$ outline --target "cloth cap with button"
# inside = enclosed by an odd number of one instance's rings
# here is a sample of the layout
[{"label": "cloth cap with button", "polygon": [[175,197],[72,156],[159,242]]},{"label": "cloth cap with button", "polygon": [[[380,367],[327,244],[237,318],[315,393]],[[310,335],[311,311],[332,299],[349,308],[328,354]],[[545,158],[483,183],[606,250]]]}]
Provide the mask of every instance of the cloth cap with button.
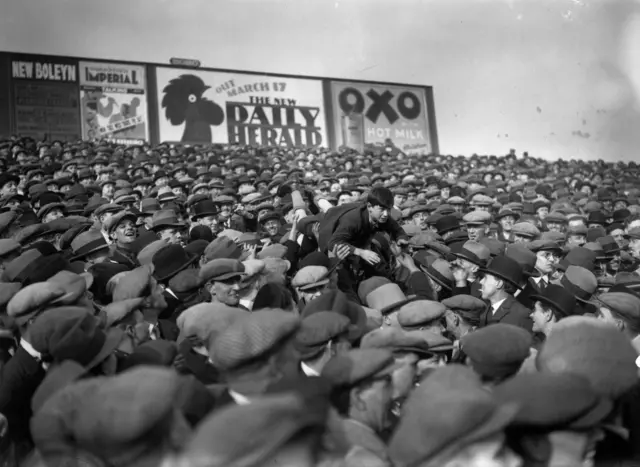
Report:
[{"label": "cloth cap with button", "polygon": [[215,259],[202,266],[200,270],[200,277],[203,283],[211,281],[224,281],[235,277],[242,278],[245,274],[245,267],[243,263],[235,259],[221,258],[223,259]]},{"label": "cloth cap with button", "polygon": [[261,310],[256,313],[248,313],[238,318],[227,328],[225,332],[212,341],[210,349],[210,357],[215,367],[223,371],[229,371],[241,366],[245,363],[261,357],[273,349],[280,343],[294,334],[300,326],[300,320],[292,313],[279,310]]},{"label": "cloth cap with button", "polygon": [[637,384],[637,368],[635,363],[637,353],[628,339],[624,339],[616,327],[606,322],[582,316],[572,316],[559,321],[547,338],[536,358],[536,368],[541,372],[563,373],[570,372],[584,377],[589,380],[597,394],[614,399],[618,398]]},{"label": "cloth cap with button", "polygon": [[294,340],[294,346],[298,351],[302,360],[308,360],[319,356],[323,351],[328,342],[342,335],[346,335],[349,329],[350,321],[346,316],[330,311],[321,311],[310,315],[303,319]]},{"label": "cloth cap with button", "polygon": [[330,360],[322,370],[321,375],[327,379],[336,387],[354,387],[364,381],[390,376],[395,369],[395,361],[391,350],[376,348],[370,348],[368,349],[353,349],[346,353],[338,355]]},{"label": "cloth cap with button", "polygon": [[534,239],[540,237],[540,230],[534,225],[528,222],[519,222],[515,224],[512,228],[512,233],[524,237]]},{"label": "cloth cap with button", "polygon": [[518,326],[502,323],[497,323],[477,330],[462,337],[461,342],[461,347],[470,360],[473,368],[480,376],[491,378],[502,378],[510,376],[517,372],[525,359],[529,356],[532,343],[532,338],[529,332]]},{"label": "cloth cap with button", "polygon": [[479,325],[481,315],[487,310],[487,304],[482,300],[471,295],[461,294],[444,299],[441,303],[448,309],[459,315],[471,325]]}]

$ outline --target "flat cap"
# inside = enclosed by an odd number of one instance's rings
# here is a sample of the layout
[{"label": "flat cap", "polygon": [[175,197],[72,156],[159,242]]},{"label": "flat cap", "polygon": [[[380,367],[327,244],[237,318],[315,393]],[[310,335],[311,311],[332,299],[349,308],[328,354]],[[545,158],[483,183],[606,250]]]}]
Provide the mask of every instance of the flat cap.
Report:
[{"label": "flat cap", "polygon": [[215,239],[205,248],[204,255],[207,261],[222,258],[226,258],[239,259],[242,255],[242,250],[231,238],[220,235]]},{"label": "flat cap", "polygon": [[538,228],[534,225],[528,222],[519,222],[513,225],[512,231],[514,234],[530,238],[536,238],[540,236],[540,232]]},{"label": "flat cap", "polygon": [[322,371],[321,375],[330,381],[334,386],[353,387],[366,380],[383,377],[391,374],[395,368],[395,361],[392,352],[386,349],[377,349],[354,349],[346,353],[337,356],[331,359],[325,366]]},{"label": "flat cap", "polygon": [[305,266],[296,273],[292,280],[291,285],[303,291],[309,289],[321,286],[327,284],[329,281],[327,268],[323,266]]},{"label": "flat cap", "polygon": [[470,204],[472,205],[483,206],[488,206],[493,205],[494,202],[492,198],[486,195],[482,194],[477,194],[472,197]]},{"label": "flat cap", "polygon": [[453,345],[451,341],[439,334],[428,331],[409,331],[396,327],[390,326],[375,329],[366,334],[362,339],[360,348],[364,349],[377,348],[384,348],[396,352],[411,352],[419,354],[429,354],[451,350]]},{"label": "flat cap", "polygon": [[464,336],[461,340],[461,348],[470,359],[473,369],[481,376],[492,378],[502,378],[515,374],[519,369],[523,361],[529,356],[532,343],[531,333],[517,326],[503,323],[498,323],[474,331]]},{"label": "flat cap", "polygon": [[291,313],[280,310],[262,310],[257,313],[249,313],[235,320],[224,333],[217,337],[211,344],[211,359],[215,367],[223,371],[232,370],[251,360],[258,358],[266,354],[280,342],[294,334],[300,326],[300,320]]},{"label": "flat cap", "polygon": [[415,328],[426,325],[434,321],[441,319],[445,314],[446,308],[443,304],[436,301],[426,300],[417,300],[403,305],[398,311],[397,318],[400,325],[404,328]]},{"label": "flat cap", "polygon": [[530,250],[534,252],[545,251],[551,251],[562,252],[562,247],[557,243],[551,240],[536,239],[526,245]]},{"label": "flat cap", "polygon": [[112,216],[104,223],[104,227],[105,231],[109,234],[113,232],[117,228],[119,224],[126,220],[130,220],[134,225],[137,219],[137,216],[131,212],[127,211],[122,211],[118,212]]},{"label": "flat cap", "polygon": [[464,319],[470,323],[475,325],[480,323],[480,317],[487,307],[487,304],[482,300],[471,295],[462,294],[458,295],[455,295],[442,301],[442,305],[460,315]]},{"label": "flat cap", "polygon": [[576,429],[590,427],[609,414],[612,408],[612,402],[598,396],[592,388],[588,380],[583,377],[569,373],[554,373],[539,372],[535,373],[521,373],[494,387],[493,392],[496,399],[502,403],[516,403],[521,407],[511,425],[555,429],[570,428]]},{"label": "flat cap", "polygon": [[14,252],[18,252],[21,247],[20,243],[15,240],[10,238],[0,239],[0,257],[6,256]]},{"label": "flat cap", "polygon": [[203,283],[210,281],[221,281],[229,279],[233,277],[242,277],[245,273],[245,267],[242,262],[235,259],[220,258],[210,261],[203,265],[200,270],[200,278]]},{"label": "flat cap", "polygon": [[536,368],[542,372],[564,373],[568,371],[587,378],[597,394],[614,399],[622,395],[637,383],[637,368],[635,362],[637,354],[629,340],[622,338],[620,331],[614,326],[604,321],[582,316],[571,316],[558,321],[536,357]]},{"label": "flat cap", "polygon": [[484,211],[473,211],[468,213],[463,216],[463,222],[469,225],[476,225],[489,224],[491,221],[491,213]]},{"label": "flat cap", "polygon": [[65,290],[63,286],[59,284],[47,282],[39,282],[26,286],[14,295],[7,305],[7,314],[15,319],[18,324],[22,325],[45,310],[47,306],[66,294]]},{"label": "flat cap", "polygon": [[310,315],[303,319],[294,340],[294,345],[303,360],[311,359],[319,355],[324,349],[327,343],[341,335],[347,335],[351,322],[346,316],[330,311],[321,311]]}]

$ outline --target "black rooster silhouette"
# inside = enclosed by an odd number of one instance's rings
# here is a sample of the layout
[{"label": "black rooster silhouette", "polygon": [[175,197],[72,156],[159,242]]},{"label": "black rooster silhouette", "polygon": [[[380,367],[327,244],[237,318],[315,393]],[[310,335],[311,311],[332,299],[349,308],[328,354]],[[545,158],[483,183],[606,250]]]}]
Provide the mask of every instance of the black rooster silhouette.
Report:
[{"label": "black rooster silhouette", "polygon": [[162,107],[166,108],[165,115],[172,125],[180,125],[185,122],[185,128],[180,142],[201,143],[213,143],[211,126],[219,126],[224,120],[224,113],[222,108],[214,102],[202,97],[204,92],[210,88],[198,76],[187,74],[172,80],[163,90],[164,96],[162,100]]}]

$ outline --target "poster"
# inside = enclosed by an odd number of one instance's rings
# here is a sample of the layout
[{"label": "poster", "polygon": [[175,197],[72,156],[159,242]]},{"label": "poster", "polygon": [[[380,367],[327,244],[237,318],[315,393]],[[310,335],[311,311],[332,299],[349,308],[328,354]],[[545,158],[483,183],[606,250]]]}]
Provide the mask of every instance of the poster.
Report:
[{"label": "poster", "polygon": [[211,71],[158,67],[157,72],[159,133],[161,141],[204,144],[217,143],[245,145],[261,145],[285,147],[327,147],[326,121],[321,80]]},{"label": "poster", "polygon": [[121,143],[132,143],[148,139],[148,129],[145,67],[140,65],[93,62],[80,62],[80,93],[83,139],[106,139]]},{"label": "poster", "polygon": [[429,130],[425,90],[417,87],[334,81],[331,84],[331,97],[333,109],[333,126],[337,147],[344,146],[359,150],[379,146],[392,146],[405,153],[428,153],[432,151]]},{"label": "poster", "polygon": [[15,132],[24,136],[28,136],[38,139],[52,139],[71,140],[78,139],[80,135],[80,113],[78,93],[78,64],[74,60],[57,57],[48,57],[25,55],[11,55],[11,75],[13,92]]}]

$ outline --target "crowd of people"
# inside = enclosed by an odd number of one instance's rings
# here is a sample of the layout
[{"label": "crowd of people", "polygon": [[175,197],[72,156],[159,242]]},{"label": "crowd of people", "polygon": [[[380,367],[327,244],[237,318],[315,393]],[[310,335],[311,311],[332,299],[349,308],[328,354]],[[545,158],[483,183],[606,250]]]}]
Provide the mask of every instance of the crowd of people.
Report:
[{"label": "crowd of people", "polygon": [[525,155],[483,156],[406,155],[390,144],[358,152],[347,149],[169,145],[122,146],[107,141],[41,142],[15,136],[0,142],[0,466],[237,467],[263,466],[298,467],[551,467],[640,465],[640,181],[636,164],[572,160],[545,161]]}]

